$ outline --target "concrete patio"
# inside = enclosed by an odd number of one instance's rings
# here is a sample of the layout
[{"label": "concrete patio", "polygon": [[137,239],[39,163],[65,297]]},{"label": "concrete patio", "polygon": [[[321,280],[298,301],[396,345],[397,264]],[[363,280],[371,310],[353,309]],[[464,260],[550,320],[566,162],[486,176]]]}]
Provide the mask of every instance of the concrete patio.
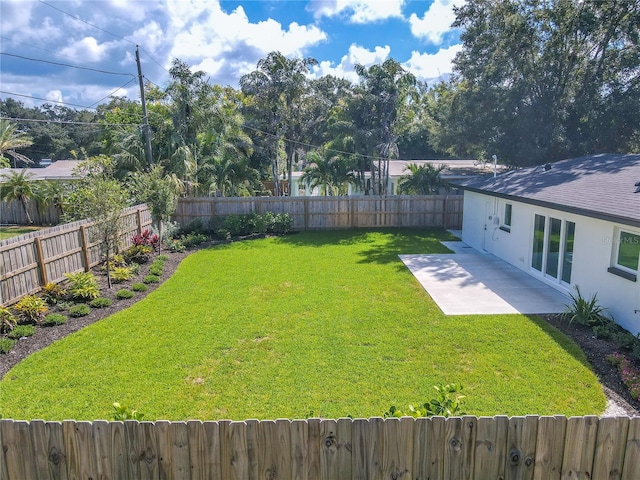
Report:
[{"label": "concrete patio", "polygon": [[566,295],[491,254],[483,254],[469,247],[462,242],[443,242],[454,254],[446,254],[400,255],[399,257],[446,315],[495,314],[521,313],[525,314],[562,313],[571,299]]}]

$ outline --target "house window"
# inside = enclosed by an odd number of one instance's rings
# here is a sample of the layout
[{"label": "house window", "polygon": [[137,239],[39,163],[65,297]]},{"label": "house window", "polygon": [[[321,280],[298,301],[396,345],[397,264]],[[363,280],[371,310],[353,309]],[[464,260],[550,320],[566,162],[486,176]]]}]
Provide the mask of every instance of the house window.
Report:
[{"label": "house window", "polygon": [[500,227],[500,229],[504,231],[509,232],[511,231],[512,207],[512,204],[506,203],[505,206],[504,210],[503,223]]},{"label": "house window", "polygon": [[616,260],[617,266],[634,272],[638,271],[640,252],[640,235],[621,230],[619,233],[617,248]]}]

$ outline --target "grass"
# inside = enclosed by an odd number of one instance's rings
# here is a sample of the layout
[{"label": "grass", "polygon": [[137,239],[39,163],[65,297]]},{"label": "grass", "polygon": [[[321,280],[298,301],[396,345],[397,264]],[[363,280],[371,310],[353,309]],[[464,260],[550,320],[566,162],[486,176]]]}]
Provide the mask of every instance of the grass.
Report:
[{"label": "grass", "polygon": [[0,229],[0,240],[2,240],[35,231],[39,230],[43,227],[33,227],[11,226],[2,226]]},{"label": "grass", "polygon": [[379,416],[392,405],[402,406],[430,399],[435,384],[454,382],[465,386],[467,413],[478,415],[566,414],[571,415],[600,414],[607,403],[598,382],[576,344],[535,316],[510,315],[444,316],[396,255],[400,253],[447,252],[438,241],[449,237],[444,232],[395,230],[374,232],[353,231],[310,233],[229,244],[197,252],[185,259],[171,279],[134,306],[78,332],[33,355],[12,369],[0,383],[1,417],[19,419],[43,418],[49,420],[110,418],[113,401],[119,401],[145,414],[145,419],[218,419]]}]

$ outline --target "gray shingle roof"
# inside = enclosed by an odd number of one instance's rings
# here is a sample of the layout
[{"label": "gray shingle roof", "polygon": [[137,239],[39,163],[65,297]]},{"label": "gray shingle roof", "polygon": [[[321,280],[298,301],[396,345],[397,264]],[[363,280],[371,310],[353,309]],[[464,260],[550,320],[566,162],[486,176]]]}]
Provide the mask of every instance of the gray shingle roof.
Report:
[{"label": "gray shingle roof", "polygon": [[640,188],[636,185],[640,180],[640,154],[602,154],[559,161],[548,165],[548,170],[544,165],[516,170],[498,175],[495,179],[491,176],[459,182],[463,189],[516,200],[599,218],[640,226]]}]

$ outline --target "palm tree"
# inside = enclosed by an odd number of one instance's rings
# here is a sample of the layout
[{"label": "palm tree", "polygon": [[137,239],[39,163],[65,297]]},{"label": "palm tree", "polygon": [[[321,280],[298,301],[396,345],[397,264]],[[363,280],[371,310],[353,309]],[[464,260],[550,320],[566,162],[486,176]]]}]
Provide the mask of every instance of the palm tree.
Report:
[{"label": "palm tree", "polygon": [[2,175],[5,179],[0,186],[0,196],[2,200],[9,202],[14,200],[20,202],[24,210],[29,224],[33,224],[28,208],[30,199],[35,196],[34,185],[30,178],[32,175],[28,173],[24,169],[19,172],[12,171],[8,174]]},{"label": "palm tree", "polygon": [[349,160],[337,156],[329,157],[325,157],[316,151],[312,151],[307,154],[307,162],[311,164],[305,168],[301,177],[301,182],[307,184],[311,189],[319,187],[322,195],[328,196],[339,195],[346,195],[349,184],[357,184],[357,179],[353,172],[353,166]]},{"label": "palm tree", "polygon": [[448,167],[443,164],[436,167],[429,163],[419,165],[411,162],[407,167],[410,173],[401,177],[398,186],[398,192],[401,194],[425,195],[438,194],[441,188],[449,189],[449,182],[445,180],[441,177],[441,172]]},{"label": "palm tree", "polygon": [[8,120],[0,119],[0,167],[5,166],[10,166],[5,154],[13,157],[14,167],[15,168],[17,160],[29,164],[33,163],[31,159],[15,151],[16,149],[25,148],[30,146],[34,143],[29,136],[17,129],[17,125],[11,124]]},{"label": "palm tree", "polygon": [[40,213],[44,212],[52,204],[58,211],[60,218],[64,215],[70,188],[68,184],[62,181],[54,180],[43,180],[36,183],[34,190],[36,205]]}]

